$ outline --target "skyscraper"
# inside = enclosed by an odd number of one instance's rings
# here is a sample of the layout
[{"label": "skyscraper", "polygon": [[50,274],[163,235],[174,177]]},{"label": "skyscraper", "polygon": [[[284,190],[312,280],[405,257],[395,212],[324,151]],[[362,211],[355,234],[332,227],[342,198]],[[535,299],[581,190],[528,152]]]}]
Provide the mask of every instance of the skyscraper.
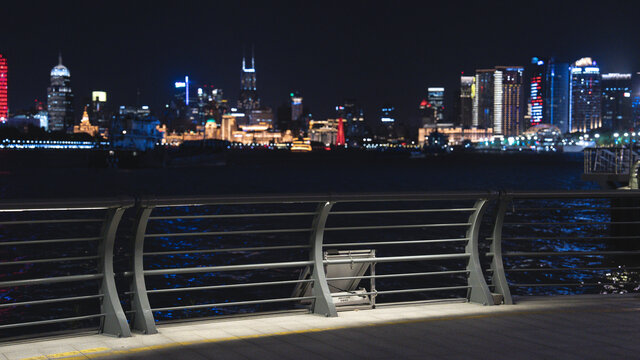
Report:
[{"label": "skyscraper", "polygon": [[494,115],[494,79],[495,69],[481,69],[476,70],[475,81],[475,96],[473,100],[473,109],[472,126],[477,128],[486,129],[493,127]]},{"label": "skyscraper", "polygon": [[632,98],[632,74],[627,74],[611,73],[609,74],[602,74],[602,80],[601,84],[602,90],[602,126],[607,129],[614,130],[626,130],[633,127]]},{"label": "skyscraper", "polygon": [[433,111],[433,115],[434,123],[444,123],[444,99],[445,87],[430,87],[426,90],[428,90],[427,99]]},{"label": "skyscraper", "polygon": [[640,72],[634,73],[633,80],[632,100],[633,116],[633,127],[640,126]]},{"label": "skyscraper", "polygon": [[299,121],[303,114],[303,105],[302,103],[303,99],[298,93],[292,92],[290,93],[291,105],[291,121],[295,122]]},{"label": "skyscraper", "polygon": [[534,57],[528,67],[529,93],[528,103],[530,111],[530,123],[527,127],[549,122],[545,115],[547,94],[547,74],[548,76],[547,66],[544,60]]},{"label": "skyscraper", "polygon": [[260,107],[260,102],[257,93],[255,59],[252,49],[251,66],[247,67],[244,55],[242,60],[241,89],[238,104],[238,108],[242,111],[249,112]]},{"label": "skyscraper", "polygon": [[5,123],[8,119],[8,68],[7,59],[0,54],[0,123]]},{"label": "skyscraper", "polygon": [[602,97],[600,69],[595,61],[588,57],[579,60],[574,63],[571,68],[570,97],[571,95],[570,108],[569,128],[571,132],[579,131],[583,132],[602,127],[601,106],[601,95]]},{"label": "skyscraper", "polygon": [[494,110],[493,131],[494,135],[512,136],[517,135],[521,132],[521,119],[523,116],[522,106],[523,92],[523,76],[524,68],[516,66],[497,66],[494,75]]},{"label": "skyscraper", "polygon": [[569,99],[570,101],[569,87],[570,79],[569,64],[562,62],[556,62],[553,58],[548,61],[547,76],[547,86],[545,103],[546,107],[544,110],[545,121],[556,126],[564,133],[569,132]]},{"label": "skyscraper", "polygon": [[92,91],[91,95],[91,99],[87,105],[86,104],[86,109],[88,109],[88,114],[90,123],[99,127],[99,133],[105,137],[107,137],[110,124],[111,117],[107,109],[107,93],[104,91]]},{"label": "skyscraper", "polygon": [[473,110],[473,100],[475,88],[475,77],[471,76],[460,76],[460,87],[459,110],[459,119],[457,119],[463,128],[471,128],[472,124]]},{"label": "skyscraper", "polygon": [[62,63],[62,56],[59,54],[59,64],[52,69],[50,75],[51,85],[48,89],[47,102],[48,118],[49,124],[48,129],[51,131],[72,131],[74,122],[73,115],[73,94],[70,85],[70,72]]}]

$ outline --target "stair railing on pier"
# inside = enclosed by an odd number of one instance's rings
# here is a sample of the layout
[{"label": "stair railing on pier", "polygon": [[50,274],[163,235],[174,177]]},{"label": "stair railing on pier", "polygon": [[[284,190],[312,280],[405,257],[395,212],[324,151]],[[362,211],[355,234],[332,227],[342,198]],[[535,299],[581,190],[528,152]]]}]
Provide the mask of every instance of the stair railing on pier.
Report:
[{"label": "stair railing on pier", "polygon": [[588,148],[584,149],[584,174],[629,174],[631,166],[640,160],[640,155],[637,151],[631,150],[627,147],[623,148]]},{"label": "stair railing on pier", "polygon": [[[519,295],[539,295],[563,293],[575,293],[577,289],[599,289],[603,292],[625,292],[639,289],[639,279],[632,277],[640,268],[640,191],[635,190],[599,191],[512,192],[501,195],[495,220],[490,249],[486,256],[491,257],[490,276],[490,289],[503,296],[505,304],[512,304],[512,289]],[[545,222],[537,214],[544,213]]]},{"label": "stair railing on pier", "polygon": [[100,332],[116,336],[130,336],[130,331],[115,288],[113,265],[113,252],[116,230],[125,209],[134,206],[134,199],[37,201],[0,201],[0,253],[2,257],[0,264],[0,317],[4,320],[0,324],[0,331],[4,337],[10,337],[18,333],[17,328],[39,327],[42,333],[57,332],[71,324],[76,328],[97,328]]}]

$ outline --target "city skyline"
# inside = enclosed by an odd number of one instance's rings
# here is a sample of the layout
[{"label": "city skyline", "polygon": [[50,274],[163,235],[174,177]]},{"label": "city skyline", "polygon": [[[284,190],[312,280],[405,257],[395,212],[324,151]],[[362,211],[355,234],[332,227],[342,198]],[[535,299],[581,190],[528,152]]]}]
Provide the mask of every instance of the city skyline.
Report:
[{"label": "city skyline", "polygon": [[[502,32],[500,24],[488,24],[477,33],[469,32],[481,19],[496,19],[505,9],[494,14],[482,7],[468,5],[459,7],[440,5],[429,8],[443,14],[442,19],[433,20],[423,29],[421,25],[410,21],[416,17],[407,6],[389,9],[373,4],[359,2],[342,5],[332,3],[317,9],[305,10],[309,20],[307,25],[297,16],[290,17],[290,23],[270,22],[264,31],[259,30],[269,19],[286,17],[302,9],[296,4],[257,5],[246,10],[247,23],[240,27],[223,27],[243,17],[238,6],[216,3],[215,23],[205,35],[198,31],[206,28],[206,13],[213,11],[212,6],[205,5],[183,9],[168,8],[165,4],[154,8],[143,2],[136,2],[128,7],[112,6],[99,13],[96,5],[70,3],[60,8],[39,4],[45,10],[31,15],[23,5],[9,5],[12,15],[0,35],[1,52],[8,59],[11,69],[9,77],[9,105],[12,111],[28,107],[37,99],[44,102],[49,70],[54,66],[58,50],[62,51],[67,66],[73,71],[73,90],[80,102],[94,90],[107,90],[112,104],[134,104],[137,100],[156,109],[166,103],[173,90],[171,85],[185,75],[224,90],[229,100],[234,101],[240,90],[240,65],[243,47],[254,45],[261,102],[274,109],[286,102],[291,91],[299,90],[316,118],[332,117],[334,107],[348,98],[355,98],[364,108],[366,118],[375,118],[381,104],[390,103],[396,107],[398,120],[405,121],[415,114],[421,99],[426,97],[428,87],[457,88],[460,72],[471,74],[476,70],[507,64],[525,65],[532,56],[555,56],[565,62],[572,62],[587,55],[597,59],[603,72],[637,73],[640,50],[635,44],[630,15],[637,5],[614,1],[606,6],[616,12],[598,11],[598,24],[583,28],[579,25],[581,17],[595,9],[584,2],[578,8],[560,4],[547,14],[537,8],[525,7],[519,20],[545,17],[545,25],[533,43],[531,33],[520,28],[505,37],[519,40],[507,48],[486,39]],[[440,30],[442,37],[422,43],[419,36]],[[34,26],[27,31],[20,28],[27,16],[35,16]],[[40,38],[47,27],[60,37]],[[454,19],[455,28],[437,26],[447,19]],[[455,92],[448,90],[445,95],[449,104]],[[135,41],[126,37],[131,30],[138,36]],[[334,14],[321,24],[322,14]],[[514,23],[515,19],[504,19],[503,24]],[[346,21],[354,13],[362,15]],[[154,38],[151,29],[160,30]]]}]

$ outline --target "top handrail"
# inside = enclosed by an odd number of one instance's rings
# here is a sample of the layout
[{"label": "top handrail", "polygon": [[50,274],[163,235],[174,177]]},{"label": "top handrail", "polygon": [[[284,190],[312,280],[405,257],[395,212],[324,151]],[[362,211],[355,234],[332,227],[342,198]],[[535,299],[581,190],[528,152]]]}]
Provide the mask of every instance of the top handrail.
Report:
[{"label": "top handrail", "polygon": [[635,197],[640,196],[640,190],[565,190],[543,191],[506,191],[501,195],[511,198],[532,198],[530,199],[543,198],[547,199],[554,198],[612,198]]},{"label": "top handrail", "polygon": [[315,194],[269,195],[222,195],[206,197],[184,196],[142,197],[138,202],[142,207],[153,206],[160,207],[171,206],[184,206],[236,204],[259,204],[282,203],[307,203],[330,202],[360,202],[393,201],[462,200],[474,200],[478,198],[493,199],[498,197],[500,193],[493,191],[480,191],[476,192],[417,192],[395,193],[363,193],[347,194],[337,193]]},{"label": "top handrail", "polygon": [[111,208],[126,208],[133,207],[136,202],[134,197],[122,196],[117,197],[92,198],[58,199],[36,199],[30,200],[8,199],[0,199],[0,211],[7,210],[20,210],[25,211],[32,210],[36,211],[73,210],[110,209]]}]

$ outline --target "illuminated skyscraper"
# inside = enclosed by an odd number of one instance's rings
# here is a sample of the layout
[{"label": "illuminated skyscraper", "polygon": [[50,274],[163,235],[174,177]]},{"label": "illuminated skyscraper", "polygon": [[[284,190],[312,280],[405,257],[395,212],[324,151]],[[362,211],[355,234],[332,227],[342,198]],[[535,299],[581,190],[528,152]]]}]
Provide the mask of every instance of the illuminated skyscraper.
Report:
[{"label": "illuminated skyscraper", "polygon": [[602,127],[601,104],[601,99],[602,95],[600,70],[595,61],[587,57],[579,60],[574,63],[571,68],[571,72],[570,93],[571,99],[569,104],[570,108],[569,129],[572,132],[579,131],[583,132]]},{"label": "illuminated skyscraper", "polygon": [[609,74],[602,74],[602,80],[601,84],[602,90],[602,126],[607,129],[614,130],[627,130],[633,127],[632,98],[632,74],[627,74],[611,73]]},{"label": "illuminated skyscraper", "polygon": [[7,59],[0,54],[0,123],[5,123],[8,119],[8,68]]},{"label": "illuminated skyscraper", "polygon": [[494,81],[495,69],[481,69],[476,70],[475,81],[475,96],[473,100],[473,111],[472,126],[477,128],[486,129],[493,128],[494,114]]},{"label": "illuminated skyscraper", "polygon": [[298,122],[301,118],[303,114],[303,102],[302,104],[303,99],[299,94],[292,92],[290,93],[291,105],[291,120],[294,122]]},{"label": "illuminated skyscraper", "polygon": [[530,111],[530,124],[527,126],[534,126],[543,123],[549,123],[549,120],[545,116],[547,93],[547,65],[545,61],[534,56],[528,68],[529,70],[529,94],[528,103]]},{"label": "illuminated skyscraper", "polygon": [[249,112],[260,107],[260,103],[257,92],[256,79],[256,72],[254,55],[252,50],[251,66],[247,67],[244,55],[242,61],[241,86],[240,97],[238,103],[238,108],[242,111]]},{"label": "illuminated skyscraper", "polygon": [[523,92],[523,76],[524,68],[516,66],[498,66],[494,73],[494,110],[493,133],[495,135],[511,136],[518,135],[521,131],[521,119],[523,116],[522,106]]},{"label": "illuminated skyscraper", "polygon": [[492,129],[495,136],[508,136],[517,135],[522,129],[521,123],[523,116],[523,76],[524,68],[517,66],[498,66],[493,69],[482,69],[476,70],[475,82],[472,86],[472,100],[473,106],[472,127],[482,129]]},{"label": "illuminated skyscraper", "polygon": [[70,84],[70,72],[62,63],[62,58],[59,54],[59,64],[52,69],[50,74],[51,78],[51,85],[48,89],[47,102],[48,118],[49,124],[48,129],[51,131],[72,131],[74,122],[73,113],[73,95]]},{"label": "illuminated skyscraper", "polygon": [[445,87],[428,87],[427,101],[431,104],[431,108],[433,111],[433,118],[435,123],[444,123],[444,99]]},{"label": "illuminated skyscraper", "polygon": [[548,63],[547,72],[547,85],[544,115],[546,119],[545,121],[556,126],[564,133],[569,132],[569,99],[570,101],[569,86],[570,80],[569,63],[557,62],[551,58]]},{"label": "illuminated skyscraper", "polygon": [[108,130],[110,126],[110,115],[107,109],[107,93],[104,91],[92,91],[91,98],[90,102],[87,104],[86,109],[88,109],[88,114],[90,123],[99,127],[99,131],[105,138],[108,134]]},{"label": "illuminated skyscraper", "polygon": [[459,118],[458,120],[463,128],[471,128],[472,124],[473,112],[473,101],[475,89],[475,77],[471,76],[460,76],[460,87],[459,110]]}]

